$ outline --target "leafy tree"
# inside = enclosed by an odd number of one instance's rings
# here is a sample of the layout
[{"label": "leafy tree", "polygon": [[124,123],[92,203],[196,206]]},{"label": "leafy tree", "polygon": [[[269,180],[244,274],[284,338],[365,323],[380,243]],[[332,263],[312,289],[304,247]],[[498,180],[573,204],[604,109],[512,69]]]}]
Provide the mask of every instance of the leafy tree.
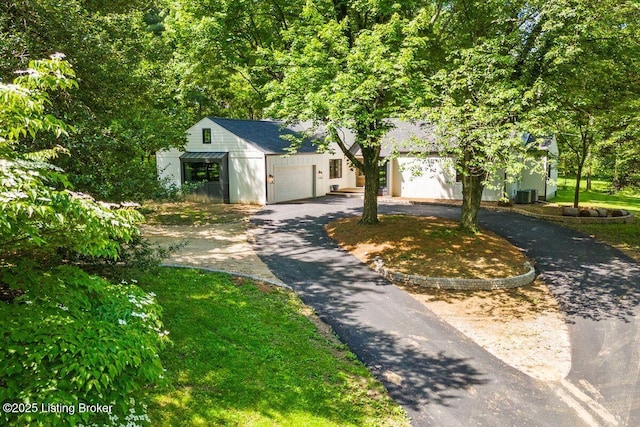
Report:
[{"label": "leafy tree", "polygon": [[63,149],[24,153],[17,150],[19,141],[26,136],[35,138],[45,131],[58,136],[68,133],[64,122],[45,112],[51,102],[47,90],[70,89],[76,86],[71,67],[57,55],[48,60],[32,61],[28,70],[14,80],[12,84],[0,84],[0,161],[2,165],[0,169],[0,254],[4,258],[13,254],[30,251],[38,247],[46,247],[50,250],[64,247],[86,255],[116,257],[121,243],[129,241],[139,234],[134,224],[142,219],[135,210],[124,208],[112,209],[107,205],[96,202],[89,196],[71,191],[69,182],[63,171],[46,161]]},{"label": "leafy tree", "polygon": [[510,179],[514,179],[525,166],[529,167],[535,163],[521,137],[524,131],[533,133],[540,132],[529,116],[536,101],[537,76],[532,74],[529,67],[536,54],[535,44],[540,34],[535,17],[537,12],[532,10],[529,2],[477,1],[457,1],[448,3],[447,16],[441,20],[438,32],[446,58],[442,68],[431,80],[435,88],[427,115],[435,122],[442,141],[442,151],[456,159],[456,169],[462,179],[463,200],[460,224],[462,228],[472,232],[477,231],[477,217],[484,189],[488,186],[502,188],[503,183],[494,179],[503,173]]},{"label": "leafy tree", "polygon": [[[316,127],[323,127],[328,136],[321,146],[325,148],[331,143],[336,143],[354,166],[365,175],[365,189],[364,208],[360,224],[374,224],[378,222],[377,211],[381,140],[392,126],[390,119],[404,114],[416,90],[420,88],[411,74],[414,56],[421,51],[414,43],[420,33],[427,33],[438,9],[429,3],[419,2],[356,1],[332,2],[318,0],[307,2],[299,19],[282,33],[286,49],[274,52],[276,79],[264,88],[272,104],[269,112],[290,122],[309,121]],[[340,129],[347,129],[354,134],[362,154],[361,159],[352,153],[341,133]]]},{"label": "leafy tree", "polygon": [[638,42],[640,10],[636,1],[611,1],[591,2],[559,1],[546,4],[541,8],[539,20],[546,22],[542,34],[545,48],[539,64],[549,107],[547,116],[558,137],[561,148],[571,152],[575,159],[577,182],[574,198],[574,208],[579,206],[580,184],[585,167],[592,155],[603,149],[613,155],[615,169],[628,160],[633,164],[633,148],[638,126],[640,79],[638,73],[640,46]]},{"label": "leafy tree", "polygon": [[[0,62],[0,75],[10,82],[13,69],[26,67],[30,58],[46,57],[53,52],[64,52],[72,65],[81,84],[72,94],[54,94],[51,98],[53,111],[76,125],[76,130],[64,143],[73,156],[54,159],[57,165],[64,168],[75,187],[99,197],[114,200],[149,197],[158,187],[153,154],[159,148],[183,144],[183,129],[190,120],[176,105],[171,85],[173,76],[166,65],[172,54],[163,37],[162,15],[158,1],[105,2],[72,0],[65,2],[44,0],[36,2],[11,1],[0,4]],[[45,135],[36,140],[26,137],[22,142],[26,150],[53,148],[59,141]],[[130,182],[122,183],[123,177]]]},{"label": "leafy tree", "polygon": [[177,96],[182,105],[194,116],[213,115],[224,117],[249,118],[261,118],[266,100],[261,87],[275,76],[264,65],[264,51],[285,47],[279,32],[286,30],[297,19],[305,1],[300,0],[272,0],[256,2],[249,0],[179,0],[170,2],[167,24],[167,38],[174,48],[175,55],[171,63],[176,73]]},{"label": "leafy tree", "polygon": [[[161,331],[160,310],[153,297],[134,285],[115,285],[68,265],[46,269],[47,258],[60,249],[91,257],[117,258],[123,243],[130,242],[140,234],[136,225],[143,217],[130,208],[97,202],[85,194],[73,192],[64,172],[46,161],[65,149],[60,148],[31,152],[18,149],[25,138],[37,139],[48,132],[57,137],[68,135],[70,128],[49,112],[52,106],[50,92],[71,90],[76,87],[73,70],[58,54],[50,59],[35,61],[10,84],[0,83],[0,239],[0,326],[3,331],[3,345],[0,349],[0,401],[17,403],[31,410],[4,411],[0,416],[3,425],[76,425],[80,423],[115,424],[120,420],[127,424],[148,420],[139,398],[144,387],[159,381],[163,371],[158,355],[166,340],[166,331]],[[109,415],[78,411],[81,403],[97,403],[111,407]],[[69,405],[74,411],[45,411],[41,405]]]}]

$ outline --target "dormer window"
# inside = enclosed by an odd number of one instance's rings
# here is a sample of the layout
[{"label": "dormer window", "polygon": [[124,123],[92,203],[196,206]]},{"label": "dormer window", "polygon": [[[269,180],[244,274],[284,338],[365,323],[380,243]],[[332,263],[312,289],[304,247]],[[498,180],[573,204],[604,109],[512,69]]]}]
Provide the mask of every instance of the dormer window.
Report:
[{"label": "dormer window", "polygon": [[202,143],[205,144],[211,144],[212,140],[212,137],[211,128],[203,128],[202,131]]}]

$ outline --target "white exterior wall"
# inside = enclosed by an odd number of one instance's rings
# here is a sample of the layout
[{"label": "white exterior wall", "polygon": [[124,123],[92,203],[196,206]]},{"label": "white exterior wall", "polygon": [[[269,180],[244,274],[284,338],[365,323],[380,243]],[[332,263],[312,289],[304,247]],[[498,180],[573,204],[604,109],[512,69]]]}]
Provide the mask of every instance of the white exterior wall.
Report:
[{"label": "white exterior wall", "polygon": [[328,179],[329,173],[329,162],[328,154],[298,154],[289,156],[277,155],[268,155],[266,158],[266,175],[272,175],[275,182],[267,184],[267,203],[276,203],[291,200],[290,194],[288,190],[295,192],[295,188],[300,188],[310,189],[302,196],[296,198],[311,197],[317,197],[326,194],[329,189]]},{"label": "white exterior wall", "polygon": [[176,149],[170,149],[168,150],[163,150],[156,153],[156,162],[159,179],[164,182],[165,180],[168,185],[174,185],[180,189],[181,183],[180,156],[183,152]]},{"label": "white exterior wall", "polygon": [[[433,156],[422,159],[411,157],[401,157],[391,160],[390,179],[389,187],[392,196],[410,198],[417,198],[451,200],[462,200],[462,182],[455,182],[456,176],[453,159]],[[482,198],[485,201],[499,201],[503,191],[485,188]],[[500,179],[496,176],[495,185],[500,184]]]},{"label": "white exterior wall", "polygon": [[[265,159],[265,155],[261,150],[218,125],[209,119],[206,117],[187,130],[187,141],[184,151],[175,150],[161,151],[156,154],[158,172],[160,177],[168,179],[177,186],[181,185],[180,155],[185,152],[228,152],[229,168],[229,197],[231,203],[245,203],[266,204]],[[212,144],[202,144],[202,128],[210,128],[212,135]]]},{"label": "white exterior wall", "polygon": [[401,157],[391,160],[392,171],[391,190],[393,196],[397,196],[413,198],[448,199],[456,199],[456,194],[461,193],[461,183],[455,183],[456,174],[452,162],[448,159],[433,156],[425,159],[420,159],[408,157]]},{"label": "white exterior wall", "polygon": [[[331,185],[337,185],[341,188],[352,188],[356,186],[356,177],[355,170],[348,159],[341,150],[337,144],[333,143],[329,146],[329,152],[326,153],[327,158],[326,163],[327,170],[325,175],[327,178],[327,191],[329,191]],[[329,159],[342,159],[342,177],[340,178],[329,179]]]},{"label": "white exterior wall", "polygon": [[[245,203],[266,204],[265,185],[265,154],[258,148],[213,122],[209,118],[204,118],[187,130],[187,140],[186,151],[191,152],[205,151],[214,152],[228,152],[229,166],[229,195],[230,203]],[[202,144],[202,128],[210,128],[212,135],[212,144]]]}]

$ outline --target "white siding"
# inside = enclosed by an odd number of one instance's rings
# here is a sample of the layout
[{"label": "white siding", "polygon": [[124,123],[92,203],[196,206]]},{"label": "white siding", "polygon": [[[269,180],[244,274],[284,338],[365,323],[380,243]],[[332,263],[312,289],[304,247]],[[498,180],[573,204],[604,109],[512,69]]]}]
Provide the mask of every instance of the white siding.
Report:
[{"label": "white siding", "polygon": [[[207,118],[205,118],[187,130],[187,138],[186,151],[193,152],[229,152],[229,197],[231,203],[245,203],[266,204],[265,183],[265,155],[263,151],[234,134]],[[202,140],[202,132],[203,128],[211,128],[212,144],[204,144]]]},{"label": "white siding", "polygon": [[[401,157],[392,160],[390,173],[391,177],[390,187],[392,196],[411,198],[438,199],[443,200],[462,200],[462,182],[456,182],[456,175],[452,159],[435,156],[422,159],[411,157]],[[485,188],[482,197],[484,201],[496,201],[500,199],[502,191]],[[501,181],[497,176],[493,183],[498,186]]]},{"label": "white siding", "polygon": [[156,162],[159,179],[163,182],[166,182],[167,186],[175,185],[178,189],[181,185],[180,155],[184,152],[179,151],[176,149],[172,149],[168,150],[163,150],[156,153]]},{"label": "white siding", "polygon": [[[181,186],[180,155],[186,152],[229,152],[229,195],[231,203],[245,203],[266,204],[265,159],[265,155],[261,150],[218,125],[209,119],[205,118],[187,130],[187,141],[184,151],[175,150],[161,151],[156,154],[158,171],[160,178],[166,178],[172,183]],[[211,129],[212,139],[212,144],[204,144],[202,138],[202,131],[205,127]]]},{"label": "white siding", "polygon": [[[356,179],[355,170],[348,159],[340,149],[337,144],[333,143],[330,146],[331,153],[327,153],[327,170],[326,174],[327,180],[327,191],[329,191],[331,185],[338,185],[338,188],[352,188],[356,186]],[[342,177],[338,178],[330,179],[328,163],[332,159],[341,159],[342,163]]]},{"label": "white siding", "polygon": [[432,157],[424,159],[420,159],[408,157],[400,157],[392,161],[392,195],[397,196],[412,198],[447,199],[455,199],[459,192],[461,196],[461,184],[455,182],[455,172],[452,162],[448,159],[437,157]]},{"label": "white siding", "polygon": [[264,157],[231,157],[230,153],[229,164],[229,191],[230,203],[267,204],[265,190],[266,186]]},{"label": "white siding", "polygon": [[[277,155],[267,155],[267,175],[272,175],[275,183],[267,184],[267,203],[276,203],[306,197],[317,197],[326,194],[329,188],[329,159],[328,154],[300,154],[287,156]],[[285,188],[290,185],[290,189]]]}]

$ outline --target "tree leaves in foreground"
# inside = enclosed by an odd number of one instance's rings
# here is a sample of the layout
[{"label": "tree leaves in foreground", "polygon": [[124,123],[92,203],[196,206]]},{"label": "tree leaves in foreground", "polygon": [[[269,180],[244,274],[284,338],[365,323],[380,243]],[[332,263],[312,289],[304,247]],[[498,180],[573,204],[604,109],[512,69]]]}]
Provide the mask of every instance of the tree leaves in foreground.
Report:
[{"label": "tree leaves in foreground", "polygon": [[484,189],[489,188],[504,191],[505,178],[514,182],[525,168],[540,169],[530,148],[524,145],[522,135],[526,132],[538,134],[545,132],[527,117],[539,101],[536,91],[538,83],[536,76],[530,73],[533,51],[529,45],[536,43],[539,34],[536,27],[535,10],[530,9],[530,2],[472,1],[468,2],[453,2],[447,13],[446,24],[439,29],[440,39],[447,57],[442,69],[433,76],[434,100],[427,110],[429,116],[437,126],[443,152],[455,159],[458,175],[462,177],[463,197],[461,227],[472,232],[477,231],[477,217]]},{"label": "tree leaves in foreground", "polygon": [[[133,209],[101,203],[84,194],[72,192],[66,173],[47,162],[62,149],[27,152],[18,149],[24,137],[38,138],[43,134],[66,135],[69,129],[62,121],[47,112],[51,107],[50,91],[62,91],[75,87],[73,70],[58,54],[48,60],[35,61],[10,84],[0,83],[0,176],[0,326],[3,332],[3,344],[0,348],[0,401],[5,404],[0,419],[4,425],[77,425],[81,422],[90,424],[139,425],[148,419],[140,399],[144,388],[159,381],[163,371],[157,355],[166,340],[160,319],[160,308],[153,297],[134,285],[115,285],[72,266],[46,267],[55,261],[56,252],[63,250],[98,258],[117,258],[123,244],[138,236],[137,224],[143,217]],[[80,405],[99,405],[109,411],[82,410]]]},{"label": "tree leaves in foreground", "polygon": [[46,132],[59,136],[67,133],[67,126],[61,121],[44,111],[51,105],[48,90],[62,90],[74,87],[73,72],[69,65],[57,55],[48,60],[32,61],[29,69],[16,78],[12,84],[0,84],[0,97],[3,101],[0,111],[0,202],[0,255],[4,258],[16,256],[45,246],[49,252],[62,247],[86,255],[116,258],[121,244],[132,240],[139,232],[135,224],[143,219],[137,211],[124,207],[113,209],[108,205],[94,201],[90,196],[72,191],[68,179],[62,170],[46,162],[63,149],[26,153],[18,151],[19,140],[26,135],[36,138]]}]

